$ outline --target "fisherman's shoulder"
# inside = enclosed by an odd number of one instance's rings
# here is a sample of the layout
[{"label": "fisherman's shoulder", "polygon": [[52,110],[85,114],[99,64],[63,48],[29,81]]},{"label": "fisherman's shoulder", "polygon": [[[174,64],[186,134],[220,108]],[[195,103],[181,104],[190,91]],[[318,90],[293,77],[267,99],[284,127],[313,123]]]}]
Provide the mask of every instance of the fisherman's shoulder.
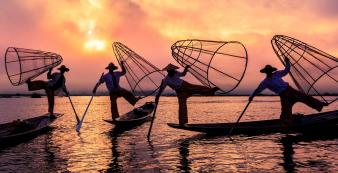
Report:
[{"label": "fisherman's shoulder", "polygon": [[279,70],[273,73],[273,77],[281,77],[282,76],[283,70]]},{"label": "fisherman's shoulder", "polygon": [[61,75],[61,73],[59,72],[55,72],[51,74],[52,78],[56,77]]},{"label": "fisherman's shoulder", "polygon": [[117,72],[113,72],[115,76],[120,76],[124,73],[121,71],[115,71]]},{"label": "fisherman's shoulder", "polygon": [[61,73],[59,72],[56,72],[52,73],[52,75],[61,75]]}]

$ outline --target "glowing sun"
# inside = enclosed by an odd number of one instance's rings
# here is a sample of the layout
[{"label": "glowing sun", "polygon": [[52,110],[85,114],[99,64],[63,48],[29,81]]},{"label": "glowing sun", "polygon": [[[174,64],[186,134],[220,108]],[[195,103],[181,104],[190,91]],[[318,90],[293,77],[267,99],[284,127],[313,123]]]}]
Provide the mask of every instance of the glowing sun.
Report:
[{"label": "glowing sun", "polygon": [[89,50],[92,50],[101,51],[105,49],[105,42],[103,40],[95,39],[92,39],[88,40],[85,44],[85,48]]}]

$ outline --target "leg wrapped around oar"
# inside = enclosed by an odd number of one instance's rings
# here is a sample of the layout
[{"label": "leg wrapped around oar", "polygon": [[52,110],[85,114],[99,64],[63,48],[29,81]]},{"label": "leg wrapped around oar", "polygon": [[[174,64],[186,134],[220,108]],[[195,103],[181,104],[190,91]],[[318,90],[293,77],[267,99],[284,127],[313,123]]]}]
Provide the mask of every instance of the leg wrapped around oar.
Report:
[{"label": "leg wrapped around oar", "polygon": [[198,95],[211,96],[215,94],[215,93],[218,89],[217,87],[211,88],[204,86],[191,84],[185,81],[184,80],[181,86],[180,90],[184,90],[182,91],[189,93],[191,95]]},{"label": "leg wrapped around oar", "polygon": [[288,87],[287,89],[280,94],[281,102],[281,115],[280,117],[283,122],[287,124],[291,124],[293,121],[292,113],[292,109],[295,103],[299,102],[303,103],[312,108],[318,110],[316,111],[321,111],[325,103],[322,102],[311,96],[309,96],[300,92],[296,90],[291,87]]},{"label": "leg wrapped around oar", "polygon": [[125,89],[121,88],[120,87],[119,94],[121,96],[126,100],[132,105],[134,106],[136,104],[139,99],[138,98],[134,96],[134,94]]},{"label": "leg wrapped around oar", "polygon": [[45,81],[40,80],[34,81],[29,81],[28,79],[27,84],[29,92],[30,91],[42,90],[42,89],[46,90],[48,85],[49,84]]},{"label": "leg wrapped around oar", "polygon": [[51,118],[55,118],[54,113],[55,98],[54,94],[54,90],[49,88],[48,87],[48,82],[40,80],[35,81],[31,81],[29,80],[25,83],[27,83],[28,89],[30,91],[43,90],[41,89],[45,90],[46,96],[47,96],[48,104],[48,111],[50,114]]},{"label": "leg wrapped around oar", "polygon": [[188,116],[187,103],[187,99],[193,95],[203,95],[207,96],[214,95],[214,94],[218,89],[217,87],[213,88],[210,88],[203,86],[191,84],[185,81],[184,80],[180,88],[176,90],[177,95],[179,104],[179,124],[182,125],[188,123]]}]

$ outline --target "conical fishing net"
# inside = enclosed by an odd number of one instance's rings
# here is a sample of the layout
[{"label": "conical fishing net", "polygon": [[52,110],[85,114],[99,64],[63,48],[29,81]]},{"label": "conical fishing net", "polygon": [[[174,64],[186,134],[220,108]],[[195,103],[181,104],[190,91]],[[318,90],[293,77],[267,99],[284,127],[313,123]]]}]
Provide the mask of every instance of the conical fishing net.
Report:
[{"label": "conical fishing net", "polygon": [[62,58],[60,55],[50,52],[43,52],[45,51],[26,49],[22,48],[8,47],[5,54],[5,65],[7,74],[10,81],[14,86],[20,85],[24,83],[29,79],[33,79],[37,77],[41,74],[45,72],[50,68],[58,66],[62,62]]},{"label": "conical fishing net", "polygon": [[316,48],[298,40],[287,36],[279,35],[275,35],[271,41],[274,50],[280,60],[285,64],[284,60],[285,56],[289,58],[292,65],[290,74],[292,78],[299,90],[306,94],[311,95],[319,96],[322,101],[329,103],[331,103],[337,100],[337,96],[327,96],[329,95],[338,94],[338,60],[337,58],[322,51]]},{"label": "conical fishing net", "polygon": [[132,92],[136,95],[147,96],[151,95],[156,92],[157,89],[159,89],[161,82],[165,75],[159,69],[144,58],[139,55],[126,46],[116,41],[113,45],[113,49],[116,57],[120,65],[123,60],[127,72],[125,76]]},{"label": "conical fishing net", "polygon": [[243,79],[246,69],[247,65],[248,57],[246,49],[242,43],[235,41],[228,41],[230,42],[222,41],[196,40],[181,40],[173,44],[171,48],[173,58],[183,67],[190,65],[189,72],[194,76],[204,85],[208,87],[220,87],[221,94],[225,94],[235,89]]}]

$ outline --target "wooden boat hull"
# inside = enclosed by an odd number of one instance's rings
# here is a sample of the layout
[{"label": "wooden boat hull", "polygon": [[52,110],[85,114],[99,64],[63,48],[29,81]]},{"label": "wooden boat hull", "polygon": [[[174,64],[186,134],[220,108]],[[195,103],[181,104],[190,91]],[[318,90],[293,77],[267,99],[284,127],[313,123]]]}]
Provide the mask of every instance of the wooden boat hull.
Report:
[{"label": "wooden boat hull", "polygon": [[[328,131],[333,130],[333,132],[337,133],[338,114],[338,110],[335,111],[306,115],[295,120],[294,124],[286,128],[282,126],[282,122],[278,119],[258,121],[244,122],[239,122],[236,127],[231,134],[240,134],[251,135],[260,134],[277,133],[304,132],[313,132]],[[173,128],[187,130],[191,131],[200,132],[213,135],[227,135],[232,127],[233,127],[234,123],[223,123],[201,124],[187,124],[184,126],[180,126],[179,124],[169,123],[167,125]]]},{"label": "wooden boat hull", "polygon": [[[29,119],[21,120],[19,125],[18,125],[18,121],[4,124],[0,124],[0,146],[8,146],[20,143],[29,139],[31,139],[35,137],[39,134],[46,131],[49,127],[56,119],[60,117],[62,116],[62,114],[58,114],[56,113],[55,115],[57,118],[51,118],[50,119],[49,114],[47,114]],[[25,130],[22,126],[23,122],[26,126],[30,126],[26,129]],[[19,127],[21,124],[20,128]]]},{"label": "wooden boat hull", "polygon": [[143,105],[121,116],[114,121],[110,120],[104,120],[104,121],[115,125],[115,128],[124,129],[129,129],[140,125],[150,120],[151,119],[151,115],[155,107],[155,103],[153,102],[148,102]]}]

